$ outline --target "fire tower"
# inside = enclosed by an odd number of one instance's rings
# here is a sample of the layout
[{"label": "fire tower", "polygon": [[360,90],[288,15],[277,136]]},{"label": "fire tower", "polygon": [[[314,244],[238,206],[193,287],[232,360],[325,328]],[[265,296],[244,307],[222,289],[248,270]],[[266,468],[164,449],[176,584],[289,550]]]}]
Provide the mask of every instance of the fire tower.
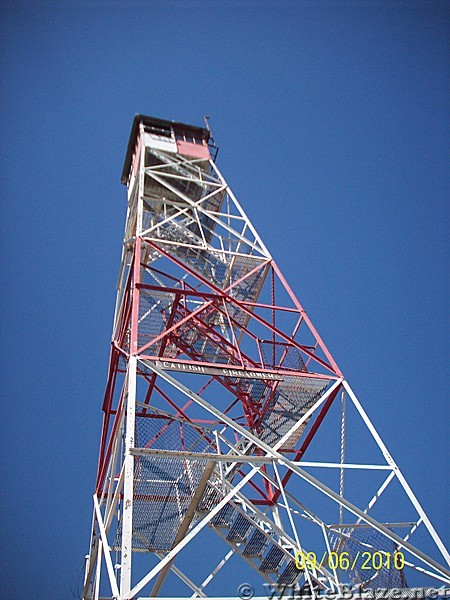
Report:
[{"label": "fire tower", "polygon": [[208,129],[139,115],[133,121],[122,176],[127,192],[128,203],[106,390],[103,402],[103,417],[90,547],[86,565],[83,599],[111,598],[120,600],[173,594],[171,581],[183,586],[185,597],[206,597],[214,590],[236,597],[235,579],[230,586],[229,565],[246,570],[245,580],[255,587],[264,583],[276,589],[297,588],[315,597],[342,591],[344,585],[362,589],[450,585],[449,554],[377,431],[215,163],[216,150]]}]

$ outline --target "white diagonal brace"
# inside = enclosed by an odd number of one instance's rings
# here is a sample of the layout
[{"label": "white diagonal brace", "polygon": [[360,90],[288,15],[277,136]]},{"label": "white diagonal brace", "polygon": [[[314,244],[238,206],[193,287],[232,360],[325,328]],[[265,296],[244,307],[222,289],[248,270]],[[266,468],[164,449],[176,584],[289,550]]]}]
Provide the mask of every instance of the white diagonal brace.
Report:
[{"label": "white diagonal brace", "polygon": [[[259,244],[268,258],[272,256],[259,236],[256,230],[250,221],[240,205],[237,199],[228,187],[228,193],[235,205],[237,209],[240,213],[245,219],[256,240]],[[210,162],[211,166],[215,171],[224,184],[226,184],[226,182],[219,170],[216,164],[211,160]]]},{"label": "white diagonal brace", "polygon": [[413,492],[407,482],[372,423],[348,383],[344,380],[344,385],[355,406],[383,454],[386,460],[392,467],[399,481],[422,520],[447,563],[450,567],[450,555]]},{"label": "white diagonal brace", "polygon": [[[176,565],[172,564],[170,566],[170,570],[174,572],[193,592],[194,590],[194,595],[196,594],[203,598],[207,595],[202,592],[201,587],[197,586],[191,579],[189,579]],[[155,553],[157,557],[161,560],[164,558],[164,555],[160,553]]]},{"label": "white diagonal brace", "polygon": [[[424,562],[450,581],[450,572],[436,561],[412,545],[344,498],[342,498],[333,490],[302,469],[292,461],[277,451],[283,442],[284,438],[275,444],[273,448],[267,445],[254,435],[231,419],[166,372],[149,361],[143,361],[148,367],[180,391],[235,430],[258,446],[268,454],[278,458],[279,462],[337,503],[342,505],[353,514],[369,524],[375,529]],[[324,396],[330,393],[338,385],[346,382],[339,378]],[[256,469],[254,469],[248,474],[253,476]]]},{"label": "white diagonal brace", "polygon": [[103,549],[108,573],[109,579],[114,600],[119,599],[119,591],[110,554],[110,550],[108,541],[98,501],[97,495],[95,493],[93,497],[94,501],[94,507],[98,524],[99,526],[100,534],[103,545]]},{"label": "white diagonal brace", "polygon": [[227,562],[234,554],[234,549],[232,548],[211,572],[202,583],[199,587],[199,591],[191,596],[191,598],[196,598],[200,593],[202,597],[207,597],[202,591],[222,568]]},{"label": "white diagonal brace", "polygon": [[[255,242],[243,236],[243,234],[237,231],[218,219],[212,212],[203,210],[201,206],[186,195],[159,177],[154,173],[149,174],[152,178],[175,194],[192,207],[197,207],[202,212],[203,212],[214,221],[238,239],[252,247],[256,251],[260,253],[264,257],[270,259],[271,256],[247,219],[246,218],[246,223],[249,227],[255,237]],[[231,191],[228,187],[227,193],[231,195]],[[236,199],[233,197],[234,202],[237,203]]]},{"label": "white diagonal brace", "polygon": [[203,527],[207,525],[211,520],[232,498],[253,476],[259,469],[259,467],[254,467],[210,512],[206,517],[199,522],[175,547],[145,576],[141,580],[129,593],[124,595],[122,600],[128,600],[132,598],[168,564],[199,532]]}]

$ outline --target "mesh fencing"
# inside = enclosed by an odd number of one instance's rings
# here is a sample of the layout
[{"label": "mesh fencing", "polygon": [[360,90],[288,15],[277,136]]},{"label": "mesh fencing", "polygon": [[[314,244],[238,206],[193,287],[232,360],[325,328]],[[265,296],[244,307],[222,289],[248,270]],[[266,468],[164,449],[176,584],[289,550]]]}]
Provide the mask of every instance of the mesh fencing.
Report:
[{"label": "mesh fencing", "polygon": [[146,416],[140,416],[136,418],[136,430],[135,435],[136,443],[136,447],[163,450],[167,450],[202,453],[205,452],[216,452],[214,443],[206,430],[187,421],[162,414],[152,408]]},{"label": "mesh fencing", "polygon": [[342,556],[344,551],[348,553],[349,564],[354,568],[347,571],[349,577],[352,583],[364,589],[389,588],[400,588],[407,587],[406,579],[403,571],[401,558],[397,553],[398,548],[394,542],[378,531],[370,527],[359,527],[352,529],[348,529],[342,532],[342,536],[332,538],[331,543],[338,555]]},{"label": "mesh fencing", "polygon": [[171,549],[206,466],[207,460],[185,460],[181,458],[157,458],[137,457],[136,462],[134,488],[133,521],[133,540],[132,545],[134,551],[165,551]]},{"label": "mesh fencing", "polygon": [[[286,376],[279,383],[275,392],[269,402],[258,428],[260,440],[272,446],[286,434],[321,396],[328,384],[328,380],[302,377]],[[284,449],[293,448],[306,425],[307,421],[284,444]]]},{"label": "mesh fencing", "polygon": [[[139,297],[138,337],[138,347],[141,347],[151,341],[165,330],[170,314],[175,295],[164,291],[160,291],[141,289]],[[163,340],[161,340],[151,348],[150,353],[157,354]]]},{"label": "mesh fencing", "polygon": [[281,368],[284,370],[292,370],[298,372],[306,372],[307,370],[303,360],[299,349],[289,343],[269,340],[260,340],[260,346],[263,359],[264,367],[269,368]]},{"label": "mesh fencing", "polygon": [[[200,357],[203,362],[209,362],[226,364],[235,363],[236,361],[233,350],[224,340],[219,337],[219,333],[214,329],[220,317],[219,312],[213,307],[208,307],[195,316],[195,319],[190,319],[177,328],[177,335],[175,343],[189,355],[196,357]],[[176,318],[180,320],[187,314],[186,311],[180,311]]]},{"label": "mesh fencing", "polygon": [[[170,156],[164,153],[153,150],[147,149],[145,159],[145,167],[155,167],[162,166],[160,170],[154,170],[155,175],[168,185],[165,185],[156,180],[148,174],[146,174],[144,183],[145,195],[151,197],[164,198],[168,203],[181,202],[181,198],[176,192],[183,194],[195,201],[199,200],[205,186],[193,179],[201,178],[206,171],[197,166],[183,164],[183,162],[177,159],[174,155]],[[207,170],[208,168],[208,163],[204,163]]]},{"label": "mesh fencing", "polygon": [[[179,280],[169,275],[149,266],[144,266],[141,271],[141,283],[148,285],[158,286],[170,288],[182,288]],[[144,243],[143,245],[145,248],[146,246]]]},{"label": "mesh fencing", "polygon": [[245,396],[252,404],[260,405],[265,397],[272,391],[272,384],[261,379],[236,379],[236,394],[241,397]]},{"label": "mesh fencing", "polygon": [[[158,456],[136,456],[134,474],[133,519],[132,551],[145,552],[166,551],[171,549],[208,463],[208,459]],[[175,419],[153,411],[144,416],[136,417],[136,429],[135,433],[136,447],[197,453],[217,451],[205,431],[185,421]],[[122,540],[122,520],[120,520],[113,549],[120,549]]]}]

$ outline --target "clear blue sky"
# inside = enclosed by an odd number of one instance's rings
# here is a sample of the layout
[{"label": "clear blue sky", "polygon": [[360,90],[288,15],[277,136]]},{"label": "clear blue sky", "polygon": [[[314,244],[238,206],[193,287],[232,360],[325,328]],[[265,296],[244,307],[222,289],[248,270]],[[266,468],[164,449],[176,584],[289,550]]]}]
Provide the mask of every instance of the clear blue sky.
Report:
[{"label": "clear blue sky", "polygon": [[101,415],[126,202],[120,176],[133,115],[139,113],[202,125],[202,116],[209,113],[214,136],[219,146],[219,166],[355,390],[444,540],[448,540],[449,439],[447,310],[449,286],[448,245],[449,74],[448,69],[449,3],[436,1],[196,2],[192,1],[28,2],[3,1],[0,16],[1,71],[2,291],[2,526],[0,596],[18,599],[71,599],[76,592],[88,544]]}]

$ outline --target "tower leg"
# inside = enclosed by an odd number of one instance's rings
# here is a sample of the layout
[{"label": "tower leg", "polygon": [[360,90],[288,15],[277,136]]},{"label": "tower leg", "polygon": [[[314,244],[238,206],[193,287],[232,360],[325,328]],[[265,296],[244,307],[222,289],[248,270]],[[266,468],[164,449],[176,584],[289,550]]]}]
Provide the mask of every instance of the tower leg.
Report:
[{"label": "tower leg", "polygon": [[122,558],[120,587],[121,597],[129,592],[131,588],[132,533],[133,486],[134,468],[134,458],[130,451],[134,444],[135,418],[136,386],[136,356],[132,355],[129,357],[128,367],[126,393],[127,395],[126,412],[125,462],[123,511],[122,524]]}]

